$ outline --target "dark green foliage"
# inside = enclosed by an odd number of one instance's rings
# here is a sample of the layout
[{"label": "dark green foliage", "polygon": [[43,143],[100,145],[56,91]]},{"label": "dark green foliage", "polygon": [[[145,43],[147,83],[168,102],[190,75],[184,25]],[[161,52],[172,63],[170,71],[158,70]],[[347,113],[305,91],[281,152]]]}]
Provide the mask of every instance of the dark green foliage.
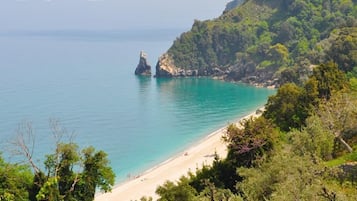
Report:
[{"label": "dark green foliage", "polygon": [[319,66],[314,68],[312,77],[310,78],[317,81],[317,85],[319,94],[319,98],[323,98],[329,100],[333,92],[336,91],[342,90],[342,89],[347,87],[348,83],[345,74],[341,71],[340,71],[338,67],[335,63],[330,62],[328,63],[319,65]]},{"label": "dark green foliage", "polygon": [[288,83],[294,83],[298,85],[300,82],[300,78],[297,71],[295,70],[297,69],[292,69],[288,68],[290,69],[285,69],[285,70],[281,72],[281,76],[279,82],[279,84],[280,86],[285,84]]},{"label": "dark green foliage", "polygon": [[270,119],[284,131],[288,131],[293,128],[299,128],[304,125],[305,119],[309,116],[310,104],[309,102],[305,102],[306,98],[306,94],[304,88],[299,87],[292,83],[287,83],[279,88],[277,94],[273,96],[269,97],[268,101],[266,105],[266,110],[264,113],[264,117]]},{"label": "dark green foliage", "polygon": [[[78,151],[78,145],[71,143],[67,144],[58,144],[55,154],[47,156],[45,163],[47,175],[44,179],[43,177],[41,171],[35,179],[35,181],[41,181],[38,185],[34,184],[34,190],[37,190],[36,196],[37,200],[45,200],[88,201],[94,200],[94,197],[97,187],[105,192],[109,192],[114,184],[115,175],[109,166],[109,162],[107,158],[107,154],[105,152],[101,151],[96,152],[92,146],[83,150],[83,157]],[[84,170],[80,171],[82,166]]]},{"label": "dark green foliage", "polygon": [[174,183],[169,181],[165,182],[165,184],[157,188],[156,193],[161,197],[157,200],[160,201],[194,201],[195,197],[197,193],[194,188],[189,185],[188,183],[188,179],[184,177],[182,177],[178,185],[174,184]]},{"label": "dark green foliage", "polygon": [[327,54],[329,58],[333,61],[338,64],[339,68],[345,72],[347,72],[352,71],[354,67],[357,67],[357,27],[352,27],[348,28],[344,28],[339,30],[336,30],[336,35],[333,40],[331,37],[331,48],[328,50]]},{"label": "dark green foliage", "polygon": [[[57,176],[58,178],[58,187],[59,193],[63,199],[68,200],[74,200],[72,186],[73,185],[77,175],[74,171],[75,164],[77,164],[79,160],[79,156],[77,152],[78,147],[74,144],[70,143],[71,144],[61,144],[58,146],[58,150],[60,158],[60,160],[58,166],[51,167],[53,168],[58,168],[58,170],[57,175],[51,175],[55,177]],[[56,169],[52,170],[56,173]]]},{"label": "dark green foliage", "polygon": [[243,128],[241,129],[237,128],[234,124],[230,125],[227,130],[227,139],[229,151],[228,154],[227,159],[233,162],[236,166],[241,167],[251,167],[263,161],[267,154],[269,154],[275,147],[279,137],[279,132],[270,121],[263,117],[260,117],[255,119],[251,118],[243,121],[242,124]]},{"label": "dark green foliage", "polygon": [[236,195],[233,193],[228,189],[222,189],[218,188],[213,184],[208,181],[206,181],[206,188],[202,191],[198,197],[198,200],[203,201],[227,201],[243,201],[243,200],[240,196]]},{"label": "dark green foliage", "polygon": [[92,146],[83,150],[84,160],[84,168],[83,172],[80,176],[80,179],[76,188],[77,194],[77,200],[88,201],[94,200],[95,192],[98,187],[105,192],[110,191],[114,183],[115,176],[109,165],[109,162],[107,158],[107,154],[102,151],[95,152],[95,150]]},{"label": "dark green foliage", "polygon": [[44,184],[46,181],[46,177],[43,172],[37,172],[39,173],[35,173],[34,176],[32,185],[29,191],[29,200],[32,201],[37,201],[36,196],[41,189],[41,188]]},{"label": "dark green foliage", "polygon": [[225,159],[223,160],[217,160],[219,159],[215,160],[212,167],[209,167],[205,166],[200,169],[196,171],[195,175],[191,175],[191,180],[189,184],[193,187],[199,192],[202,192],[207,186],[207,182],[209,182],[215,186],[215,187],[224,189],[228,189],[233,192],[237,192],[235,186],[237,182],[241,181],[241,177],[237,174],[236,173],[236,167],[237,167],[233,162],[233,161]]},{"label": "dark green foliage", "polygon": [[11,164],[4,161],[0,154],[0,201],[27,201],[29,196],[28,191],[30,188],[32,181],[32,174],[27,166],[20,165],[16,164]]}]

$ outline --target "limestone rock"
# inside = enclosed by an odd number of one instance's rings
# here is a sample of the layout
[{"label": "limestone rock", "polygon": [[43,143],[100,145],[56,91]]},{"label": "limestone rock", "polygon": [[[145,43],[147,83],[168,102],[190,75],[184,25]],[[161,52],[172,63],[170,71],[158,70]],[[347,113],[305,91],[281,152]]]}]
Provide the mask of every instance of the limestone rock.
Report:
[{"label": "limestone rock", "polygon": [[177,77],[181,75],[179,74],[183,74],[184,71],[183,70],[176,67],[173,62],[172,58],[166,53],[165,52],[159,59],[156,66],[156,77]]},{"label": "limestone rock", "polygon": [[169,54],[165,53],[159,59],[156,66],[156,73],[155,77],[166,77],[170,78],[175,77],[194,77],[205,76],[220,77],[224,77],[224,76],[229,73],[225,71],[218,67],[217,67],[210,69],[184,69],[176,66],[172,58]]},{"label": "limestone rock", "polygon": [[151,74],[151,67],[148,63],[147,60],[147,54],[145,52],[141,51],[140,54],[140,58],[139,63],[136,68],[135,71],[135,75],[145,75],[150,76]]}]

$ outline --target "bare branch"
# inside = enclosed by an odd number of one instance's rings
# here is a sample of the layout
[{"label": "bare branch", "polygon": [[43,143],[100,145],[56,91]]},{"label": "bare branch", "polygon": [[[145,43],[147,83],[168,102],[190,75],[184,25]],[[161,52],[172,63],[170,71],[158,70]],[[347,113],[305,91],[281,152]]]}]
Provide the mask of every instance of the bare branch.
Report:
[{"label": "bare branch", "polygon": [[353,151],[351,147],[343,138],[344,133],[348,130],[353,128],[356,122],[355,120],[357,116],[356,100],[348,94],[342,94],[338,94],[331,98],[331,100],[324,102],[321,106],[320,114],[319,115],[324,122],[327,128],[332,131],[335,136],[335,138],[341,142],[349,152]]},{"label": "bare branch", "polygon": [[33,169],[35,173],[39,173],[41,171],[40,170],[37,166],[33,160],[33,155],[35,144],[35,136],[33,132],[33,128],[31,123],[29,122],[24,122],[19,125],[19,126],[16,132],[16,138],[10,143],[15,146],[14,147],[14,154],[17,155],[25,157]]}]

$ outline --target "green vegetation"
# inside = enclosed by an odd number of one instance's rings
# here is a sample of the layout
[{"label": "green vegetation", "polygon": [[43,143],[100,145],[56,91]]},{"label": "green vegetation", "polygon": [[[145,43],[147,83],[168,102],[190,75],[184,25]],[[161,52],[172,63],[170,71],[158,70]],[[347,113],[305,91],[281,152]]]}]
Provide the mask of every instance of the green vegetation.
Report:
[{"label": "green vegetation", "polygon": [[12,164],[5,162],[3,158],[0,155],[0,200],[7,201],[17,200],[18,201],[24,201],[28,200],[29,194],[28,190],[32,184],[32,174],[28,167],[26,166],[16,164]]},{"label": "green vegetation", "polygon": [[357,64],[357,0],[247,0],[242,5],[225,13],[217,19],[202,22],[196,21],[190,31],[182,34],[168,51],[177,66],[184,69],[196,69],[206,72],[218,67],[230,71],[226,78],[242,81],[246,77],[252,76],[257,77],[256,82],[266,82],[278,77],[280,86],[276,95],[269,97],[266,106],[266,110],[260,118],[244,120],[241,128],[229,124],[225,138],[228,148],[228,156],[223,159],[216,158],[211,168],[206,166],[175,183],[169,182],[157,189],[157,193],[161,196],[161,200],[169,201],[173,200],[194,201],[203,200],[216,201],[227,200],[231,201],[240,200],[248,201],[267,200],[357,200]]},{"label": "green vegetation", "polygon": [[183,69],[197,69],[201,75],[209,75],[214,73],[214,68],[219,68],[227,72],[226,79],[245,80],[252,76],[256,77],[255,82],[265,83],[269,80],[280,79],[284,70],[292,70],[298,73],[299,80],[304,80],[311,70],[311,66],[322,63],[326,63],[331,60],[339,66],[344,72],[350,71],[357,65],[357,36],[356,32],[357,20],[356,21],[357,11],[356,1],[346,0],[246,0],[243,4],[223,14],[215,20],[195,21],[190,31],[183,34],[175,40],[168,53],[173,59],[176,66]]},{"label": "green vegetation", "polygon": [[211,21],[195,22],[190,32],[182,34],[168,51],[174,59],[176,65],[182,68],[199,69],[209,72],[209,68],[218,67],[232,70],[229,75],[239,80],[248,75],[279,77],[280,86],[276,95],[269,97],[263,115],[259,118],[244,120],[240,128],[229,124],[225,138],[228,148],[228,156],[223,159],[216,158],[211,168],[206,166],[175,183],[169,182],[157,189],[157,193],[161,196],[161,200],[209,201],[234,200],[254,201],[259,200],[357,200],[357,79],[357,1],[347,0],[284,0],[246,0],[244,4]]},{"label": "green vegetation", "polygon": [[[216,158],[212,167],[205,166],[194,174],[184,177],[177,183],[169,182],[157,189],[157,193],[161,196],[160,200],[170,201],[177,200],[191,201],[206,200],[214,201],[227,200],[243,200],[247,201],[268,200],[357,200],[356,184],[357,164],[356,150],[357,146],[357,94],[353,89],[343,71],[339,70],[336,64],[330,62],[315,67],[313,72],[306,82],[301,86],[291,83],[284,84],[278,91],[276,95],[270,97],[266,105],[266,110],[261,117],[241,121],[242,129],[229,124],[225,138],[228,145],[228,156],[223,159]],[[349,77],[350,81],[357,77]]]},{"label": "green vegetation", "polygon": [[[31,155],[33,147],[29,147],[33,141],[32,130],[31,126],[27,124],[18,131],[19,135],[14,143],[18,152],[26,157],[29,165],[22,165],[7,163],[0,157],[0,200],[5,201],[90,201],[94,200],[95,193],[97,189],[107,192],[111,190],[114,183],[115,176],[109,164],[106,153],[102,151],[97,151],[92,147],[85,148],[80,151],[77,145],[71,142],[65,144],[61,140],[63,131],[58,128],[57,124],[53,124],[53,129],[56,139],[56,148],[54,153],[47,155],[44,164],[45,170],[41,170],[34,162]],[[29,170],[31,166],[33,171]]]}]

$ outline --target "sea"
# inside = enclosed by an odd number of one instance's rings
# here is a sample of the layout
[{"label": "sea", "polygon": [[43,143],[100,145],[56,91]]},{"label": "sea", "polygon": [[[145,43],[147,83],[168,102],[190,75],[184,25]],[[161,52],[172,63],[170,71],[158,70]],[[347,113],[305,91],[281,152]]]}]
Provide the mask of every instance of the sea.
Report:
[{"label": "sea", "polygon": [[124,181],[130,177],[137,175],[179,153],[196,143],[212,132],[233,122],[265,104],[269,96],[275,93],[275,90],[256,87],[206,78],[179,78],[169,79],[135,76],[134,72],[139,60],[140,51],[145,51],[154,73],[158,57],[166,51],[180,34],[181,30],[170,29],[164,30],[64,30],[18,31],[0,32],[0,151],[7,160],[19,160],[19,156],[14,155],[16,146],[12,143],[19,135],[28,133],[26,125],[30,125],[34,143],[29,142],[35,163],[42,168],[46,154],[54,153],[56,139],[53,130],[57,128],[57,134],[61,133],[63,142],[76,142],[80,148],[92,146],[107,153],[111,166],[116,174],[116,183]]}]

